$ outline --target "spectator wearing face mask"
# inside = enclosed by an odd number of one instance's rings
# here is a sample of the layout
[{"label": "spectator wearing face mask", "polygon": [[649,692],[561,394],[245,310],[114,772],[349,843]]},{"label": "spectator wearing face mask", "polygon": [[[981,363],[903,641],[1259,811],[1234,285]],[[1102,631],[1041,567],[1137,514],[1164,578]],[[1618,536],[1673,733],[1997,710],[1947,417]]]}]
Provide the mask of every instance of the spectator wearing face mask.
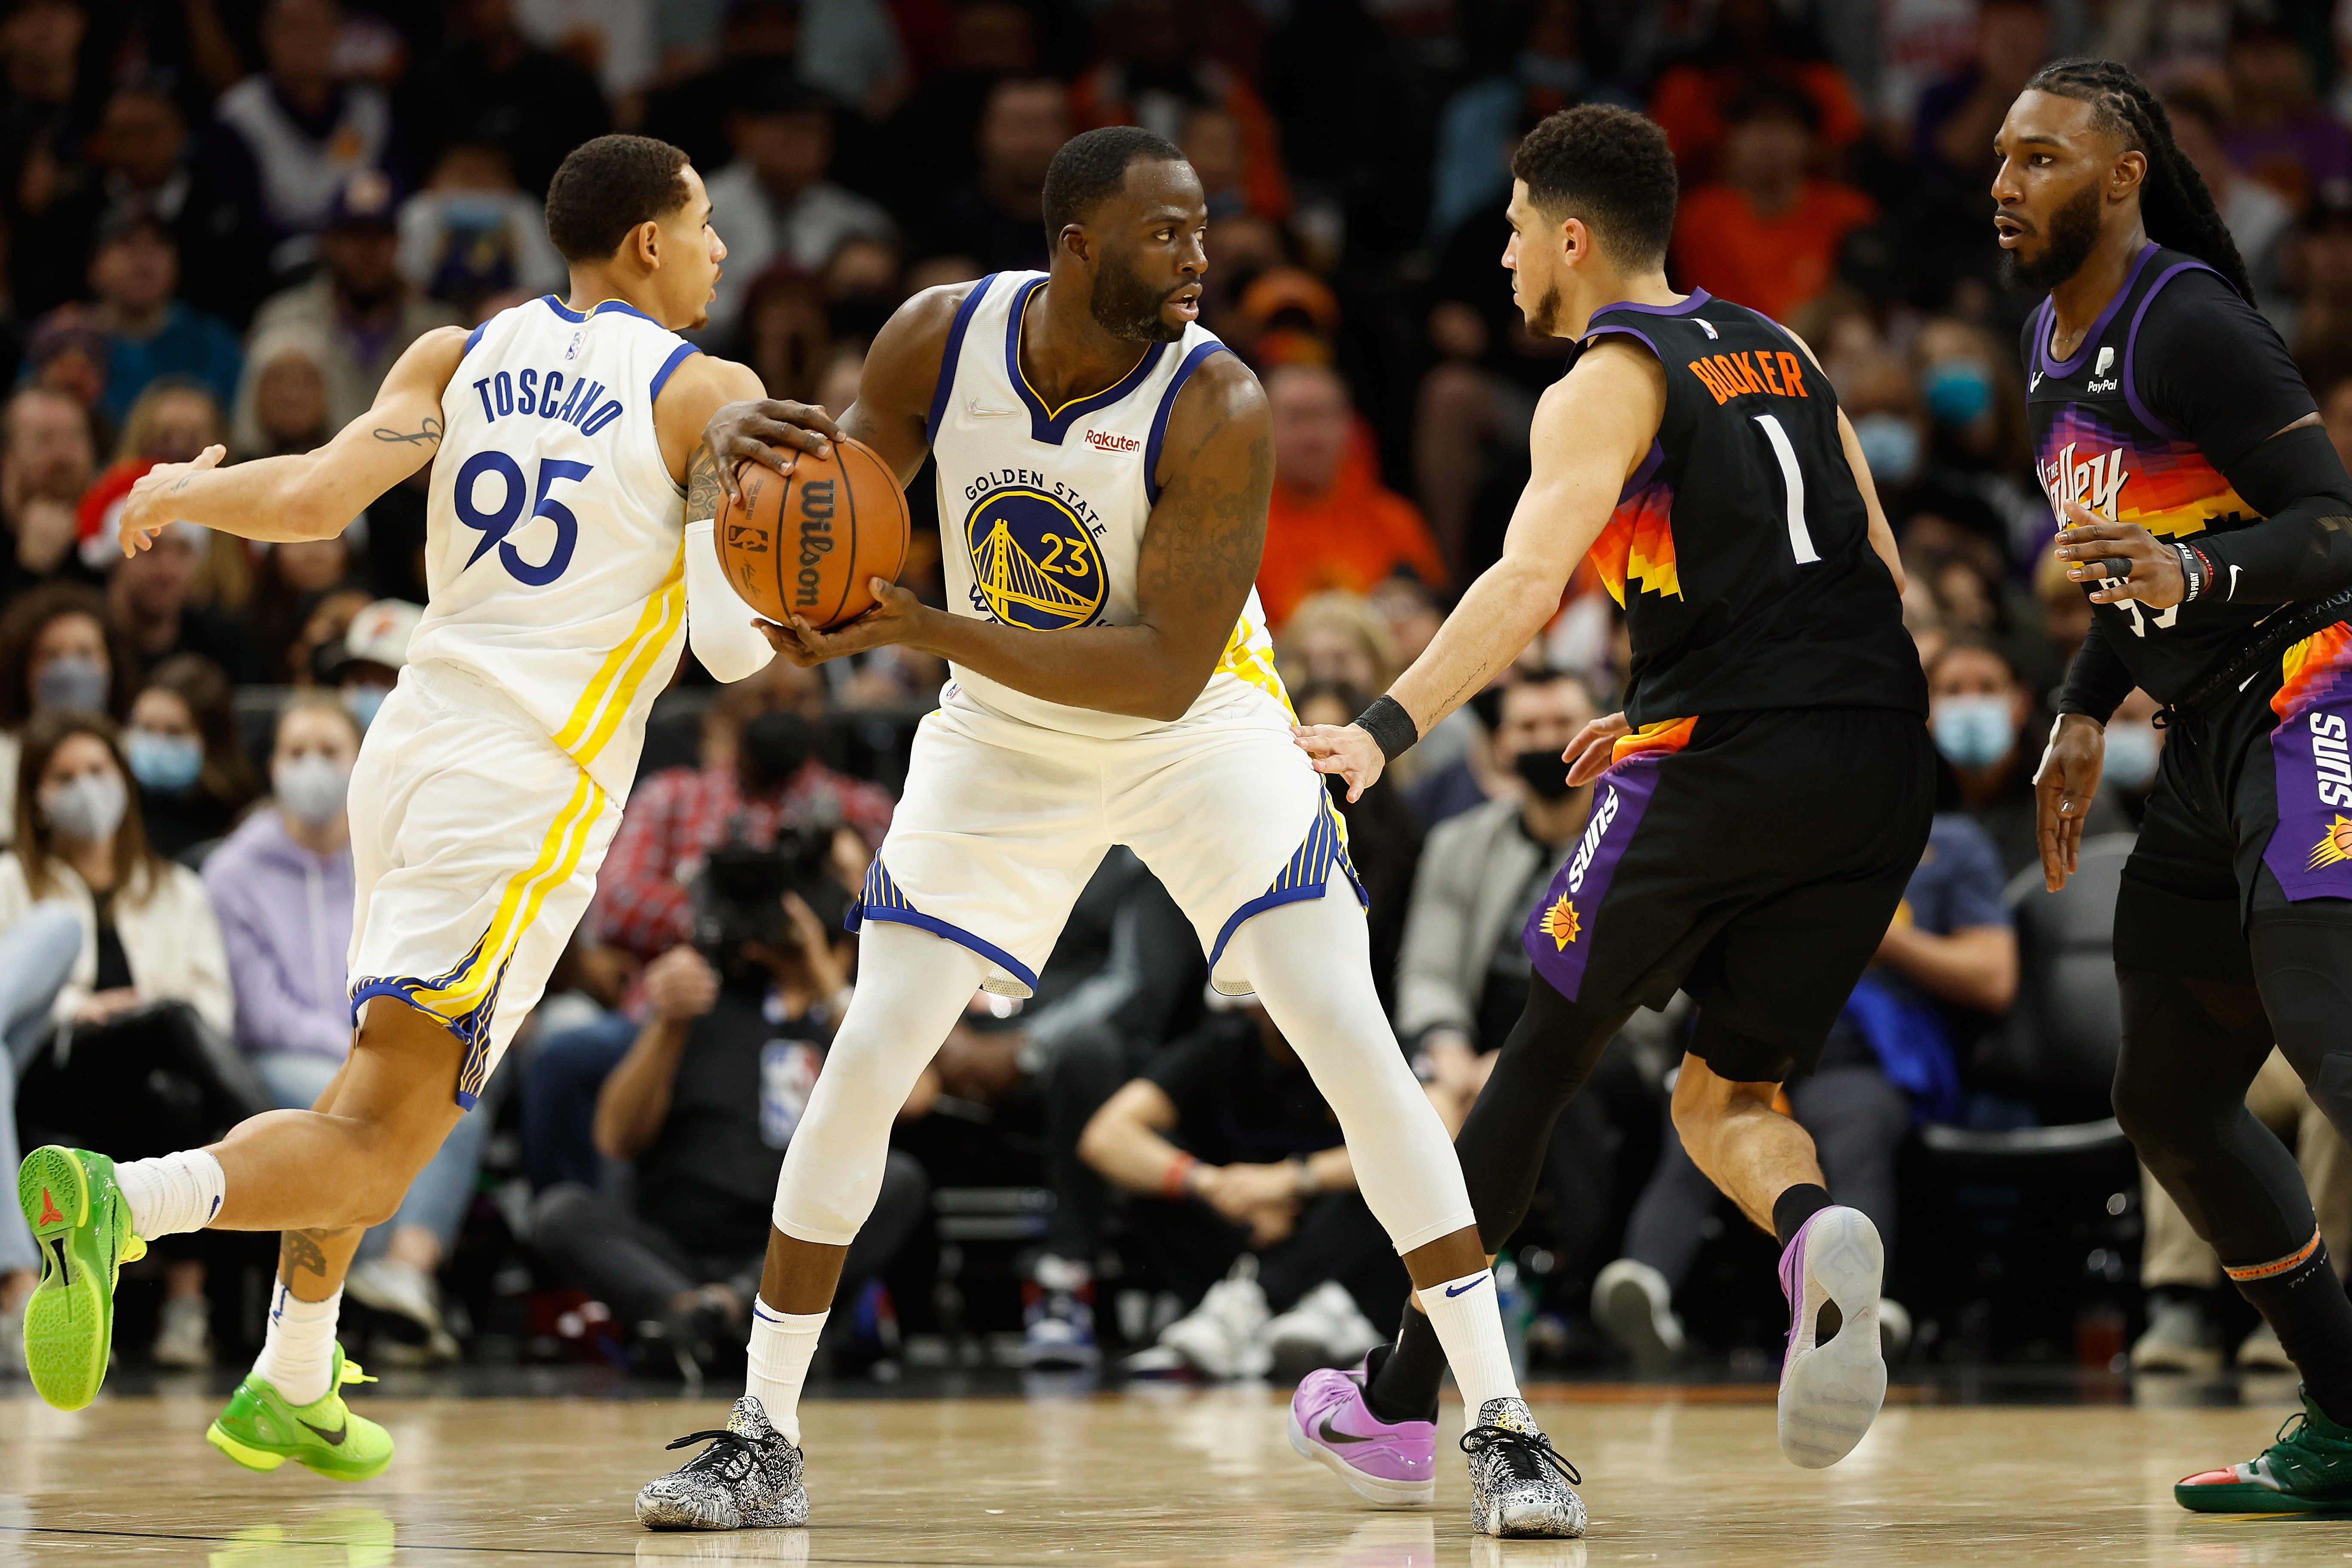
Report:
[{"label": "spectator wearing face mask", "polygon": [[483,319],[498,300],[562,291],[569,277],[562,259],[547,238],[542,204],[517,188],[507,154],[492,143],[468,141],[444,149],[426,187],[403,204],[398,216],[398,268],[410,286],[424,295],[453,303],[468,321]]},{"label": "spectator wearing face mask", "polygon": [[[291,698],[278,718],[270,763],[273,803],[247,818],[205,861],[203,879],[218,915],[235,1001],[236,1039],[280,1109],[307,1109],[320,1098],[349,1054],[353,1026],[345,964],[353,919],[353,866],[345,799],[361,738],[352,711],[332,695],[310,691]],[[458,1350],[443,1321],[434,1274],[457,1236],[494,1116],[463,1118],[417,1179],[392,1220],[369,1231],[345,1289],[392,1333],[392,1360],[412,1363],[451,1359]]]},{"label": "spectator wearing face mask", "polygon": [[[2038,710],[2009,659],[1996,646],[1977,634],[1956,633],[1927,669],[1930,700],[1930,729],[1937,749],[1948,767],[1959,805],[1993,839],[2007,876],[2039,863],[2032,778],[2042,747],[2042,731],[2032,723]],[[2084,836],[2132,829],[2104,781],[2085,819]]]},{"label": "spectator wearing face mask", "polygon": [[357,611],[331,657],[322,652],[325,682],[335,687],[362,731],[371,724],[406,663],[409,644],[423,616],[421,607],[399,600],[378,600]]},{"label": "spectator wearing face mask", "polygon": [[124,737],[125,755],[141,787],[149,842],[159,855],[176,859],[223,837],[261,791],[237,731],[233,690],[217,666],[197,655],[175,655],[157,665],[133,704]]},{"label": "spectator wearing face mask", "polygon": [[2164,743],[2164,732],[2154,723],[2160,709],[2153,698],[2136,687],[2124,700],[2107,723],[2101,781],[2101,793],[2112,791],[2118,805],[2135,827],[2143,820],[2147,802],[2153,787]]},{"label": "spectator wearing face mask", "polygon": [[35,589],[14,602],[0,617],[0,832],[14,837],[15,787],[20,737],[28,720],[42,711],[100,712],[118,719],[127,716],[136,686],[137,655],[107,623],[104,601],[92,590],[76,584],[58,583]]}]

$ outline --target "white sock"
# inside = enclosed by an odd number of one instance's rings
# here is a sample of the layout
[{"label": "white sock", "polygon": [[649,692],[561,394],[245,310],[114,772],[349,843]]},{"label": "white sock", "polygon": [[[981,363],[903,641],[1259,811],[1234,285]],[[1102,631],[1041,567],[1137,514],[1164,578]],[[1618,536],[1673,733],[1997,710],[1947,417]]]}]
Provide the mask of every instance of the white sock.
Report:
[{"label": "white sock", "polygon": [[1418,1297],[1443,1347],[1474,1426],[1487,1400],[1520,1396],[1502,1326],[1491,1268],[1462,1279],[1419,1289]]},{"label": "white sock", "polygon": [[749,1352],[748,1393],[759,1398],[772,1426],[796,1447],[801,1436],[797,1403],[828,1313],[792,1314],[780,1312],[755,1297]]},{"label": "white sock", "polygon": [[218,1160],[208,1152],[198,1149],[116,1164],[114,1176],[130,1206],[134,1234],[145,1240],[203,1229],[216,1216],[225,1195],[226,1177]]},{"label": "white sock", "polygon": [[341,1287],[324,1301],[312,1302],[295,1298],[283,1281],[277,1282],[266,1331],[265,1345],[254,1366],[255,1374],[268,1381],[289,1404],[299,1407],[315,1402],[330,1391],[336,1329],[342,1292]]}]

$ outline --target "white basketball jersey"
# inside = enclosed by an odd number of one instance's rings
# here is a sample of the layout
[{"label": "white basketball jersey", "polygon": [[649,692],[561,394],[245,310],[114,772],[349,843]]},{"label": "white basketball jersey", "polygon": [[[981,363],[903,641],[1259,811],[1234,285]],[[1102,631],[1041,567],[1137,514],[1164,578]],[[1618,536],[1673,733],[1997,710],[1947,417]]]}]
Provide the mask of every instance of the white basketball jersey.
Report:
[{"label": "white basketball jersey", "polygon": [[[1019,366],[1020,328],[1027,300],[1046,280],[1043,273],[999,273],[980,280],[961,306],[950,331],[928,426],[938,471],[938,499],[948,608],[957,614],[1042,631],[1136,623],[1139,546],[1158,492],[1152,481],[1170,414],[1179,391],[1201,363],[1224,345],[1195,322],[1176,343],[1150,343],[1130,374],[1100,393],[1050,409],[1029,385]],[[1180,724],[1224,716],[1238,706],[1289,712],[1254,587],[1213,675]],[[955,687],[1003,715],[1045,728],[1103,738],[1133,735],[1161,728],[1161,722],[1045,701],[957,665]]]},{"label": "white basketball jersey", "polygon": [[428,605],[408,651],[412,665],[451,668],[507,695],[608,791],[622,796],[635,771],[647,711],[676,668],[686,627],[682,489],[667,471],[656,434],[652,405],[669,375],[696,348],[633,308],[614,300],[577,313],[550,295],[507,310],[475,330],[443,399],[444,435],[430,484],[425,549]]}]

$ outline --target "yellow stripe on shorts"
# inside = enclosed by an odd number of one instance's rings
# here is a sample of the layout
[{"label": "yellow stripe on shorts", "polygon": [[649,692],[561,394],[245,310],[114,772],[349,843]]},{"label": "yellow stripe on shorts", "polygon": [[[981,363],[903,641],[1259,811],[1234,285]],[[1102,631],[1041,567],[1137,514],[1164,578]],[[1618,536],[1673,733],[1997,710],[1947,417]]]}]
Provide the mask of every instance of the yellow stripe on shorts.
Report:
[{"label": "yellow stripe on shorts", "polygon": [[683,621],[685,611],[685,559],[683,543],[659,590],[646,601],[639,620],[627,637],[607,654],[562,727],[553,735],[554,743],[585,765],[608,743],[655,660]]},{"label": "yellow stripe on shorts", "polygon": [[590,829],[602,814],[606,793],[583,771],[569,800],[557,815],[532,865],[510,877],[488,927],[466,966],[443,985],[419,988],[409,994],[415,1005],[454,1021],[474,1011],[493,994],[515,942],[536,918],[550,889],[572,877],[584,853]]}]

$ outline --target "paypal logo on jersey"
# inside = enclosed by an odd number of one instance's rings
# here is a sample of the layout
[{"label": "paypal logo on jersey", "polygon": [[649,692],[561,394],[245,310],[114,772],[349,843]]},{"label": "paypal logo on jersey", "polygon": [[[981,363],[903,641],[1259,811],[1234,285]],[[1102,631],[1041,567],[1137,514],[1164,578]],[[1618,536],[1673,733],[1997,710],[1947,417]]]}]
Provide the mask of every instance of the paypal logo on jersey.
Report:
[{"label": "paypal logo on jersey", "polygon": [[526,369],[514,374],[502,370],[471,384],[480,399],[486,420],[493,423],[509,416],[528,416],[556,420],[575,426],[585,435],[594,435],[620,416],[624,409],[618,398],[606,399],[604,384],[577,374],[568,380],[563,371]]}]

